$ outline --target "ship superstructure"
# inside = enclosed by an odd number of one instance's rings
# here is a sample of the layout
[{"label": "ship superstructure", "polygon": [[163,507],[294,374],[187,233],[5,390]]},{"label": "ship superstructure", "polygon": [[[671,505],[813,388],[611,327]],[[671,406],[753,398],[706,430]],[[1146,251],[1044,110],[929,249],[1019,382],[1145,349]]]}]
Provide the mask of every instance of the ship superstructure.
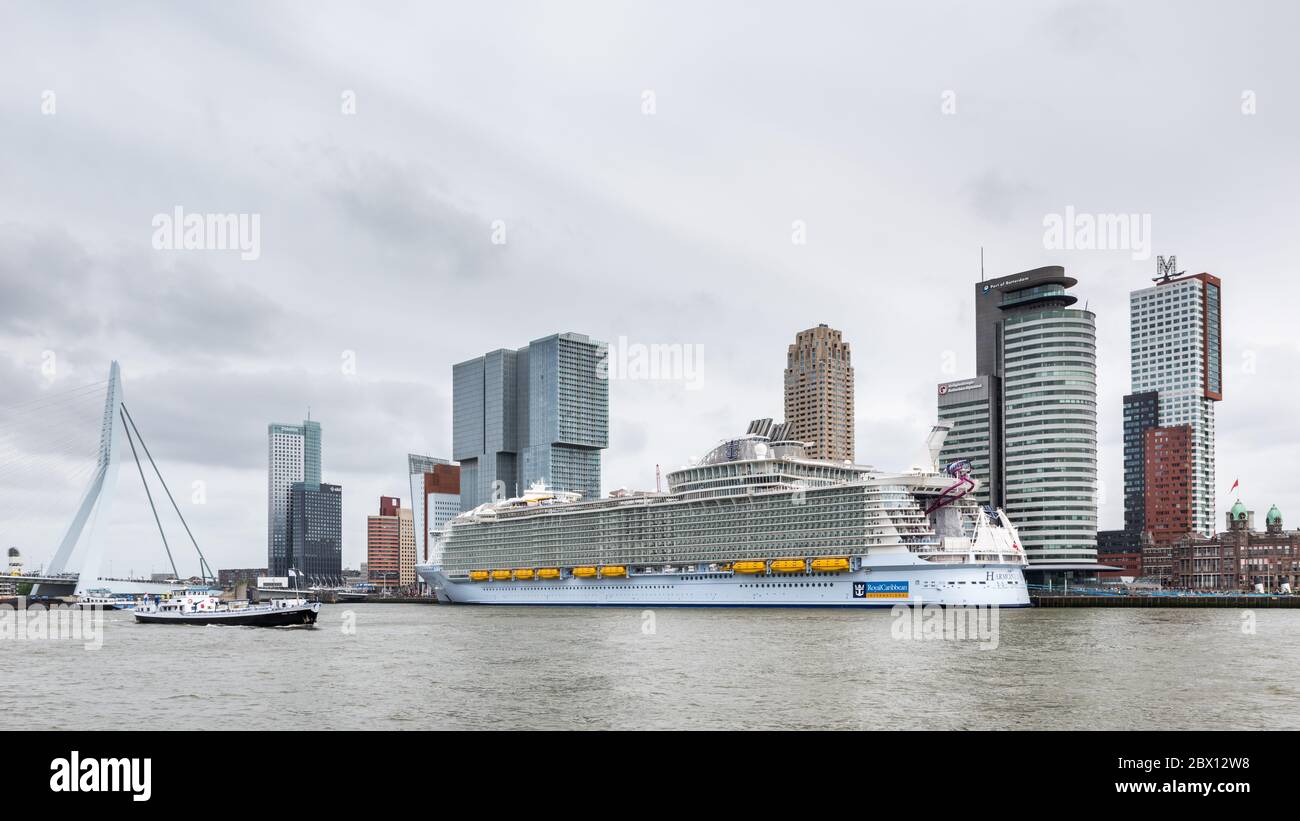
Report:
[{"label": "ship superstructure", "polygon": [[[922,601],[926,603],[1028,605],[1022,571],[1027,561],[1014,527],[1000,512],[981,509],[969,492],[977,486],[964,463],[893,473],[865,465],[809,459],[805,444],[784,438],[785,426],[757,419],[745,435],[723,441],[696,464],[668,473],[666,492],[619,492],[592,502],[537,486],[517,498],[486,503],[453,519],[440,534],[431,563],[416,569],[443,600],[457,603],[764,606],[769,605],[865,606]],[[935,457],[949,426],[940,423],[930,437],[931,457]]]}]

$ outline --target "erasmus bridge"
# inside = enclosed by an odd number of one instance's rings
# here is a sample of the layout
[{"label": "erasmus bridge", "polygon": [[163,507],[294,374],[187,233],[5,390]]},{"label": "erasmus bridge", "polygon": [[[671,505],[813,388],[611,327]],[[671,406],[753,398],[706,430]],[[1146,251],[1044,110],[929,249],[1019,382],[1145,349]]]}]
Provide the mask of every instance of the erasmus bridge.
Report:
[{"label": "erasmus bridge", "polygon": [[[67,527],[45,572],[6,578],[11,581],[33,583],[32,594],[54,596],[85,595],[88,591],[106,589],[116,593],[161,593],[174,589],[178,583],[112,578],[104,575],[102,568],[117,486],[118,471],[125,454],[129,454],[137,469],[175,579],[181,579],[141,457],[147,461],[198,556],[200,578],[215,583],[216,578],[196,541],[124,401],[119,364],[114,360],[110,367],[100,428],[98,450],[78,506]],[[15,423],[18,427],[45,418],[54,418],[59,402],[70,403],[87,398],[87,390],[98,394],[98,383],[54,397],[16,406]],[[27,466],[21,458],[11,459],[6,456],[5,462],[20,470]],[[60,441],[66,442],[73,438],[65,431]]]}]

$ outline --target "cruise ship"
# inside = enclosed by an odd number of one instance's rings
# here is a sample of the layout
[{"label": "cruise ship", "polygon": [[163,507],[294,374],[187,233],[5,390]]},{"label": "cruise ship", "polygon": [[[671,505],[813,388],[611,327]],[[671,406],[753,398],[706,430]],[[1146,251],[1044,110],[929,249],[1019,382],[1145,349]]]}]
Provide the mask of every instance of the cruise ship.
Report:
[{"label": "cruise ship", "polygon": [[978,486],[964,461],[940,468],[936,460],[951,424],[936,424],[928,439],[931,464],[904,472],[883,472],[870,466],[809,458],[806,443],[788,439],[788,427],[762,418],[751,423],[745,435],[722,442],[697,463],[667,474],[667,491],[613,493],[608,498],[584,501],[576,495],[535,485],[519,497],[486,503],[451,520],[437,536],[431,561],[416,568],[442,602],[511,605],[879,607],[907,604],[1029,606],[1023,569],[1028,563],[1015,528],[1001,511],[982,508],[971,494]]}]

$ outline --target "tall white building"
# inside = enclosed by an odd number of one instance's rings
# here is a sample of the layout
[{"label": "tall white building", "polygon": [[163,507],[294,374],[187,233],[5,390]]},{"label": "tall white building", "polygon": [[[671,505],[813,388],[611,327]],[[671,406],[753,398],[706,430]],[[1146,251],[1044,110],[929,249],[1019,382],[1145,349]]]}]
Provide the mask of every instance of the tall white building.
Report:
[{"label": "tall white building", "polygon": [[1177,279],[1167,275],[1154,286],[1134,291],[1130,294],[1131,342],[1131,393],[1155,392],[1158,396],[1158,427],[1191,426],[1190,481],[1190,513],[1176,508],[1179,499],[1166,494],[1157,500],[1149,487],[1143,530],[1151,530],[1153,525],[1189,521],[1193,531],[1212,537],[1215,529],[1215,404],[1222,399],[1221,283],[1217,277],[1204,273]]},{"label": "tall white building", "polygon": [[299,425],[273,423],[268,426],[268,571],[275,576],[285,575],[288,569],[289,543],[289,512],[291,486],[298,481],[319,486],[321,479],[321,435],[319,423],[308,420]]}]

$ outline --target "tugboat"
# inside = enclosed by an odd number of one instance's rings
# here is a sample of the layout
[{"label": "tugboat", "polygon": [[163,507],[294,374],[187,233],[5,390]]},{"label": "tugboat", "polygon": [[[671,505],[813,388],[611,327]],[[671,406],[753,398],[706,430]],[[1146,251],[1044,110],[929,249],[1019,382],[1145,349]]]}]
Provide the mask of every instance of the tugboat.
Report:
[{"label": "tugboat", "polygon": [[269,626],[311,625],[315,623],[321,606],[319,601],[312,601],[300,596],[273,600],[266,604],[250,604],[245,600],[223,602],[208,589],[181,589],[164,599],[148,598],[134,609],[135,619],[141,623],[164,624]]}]

